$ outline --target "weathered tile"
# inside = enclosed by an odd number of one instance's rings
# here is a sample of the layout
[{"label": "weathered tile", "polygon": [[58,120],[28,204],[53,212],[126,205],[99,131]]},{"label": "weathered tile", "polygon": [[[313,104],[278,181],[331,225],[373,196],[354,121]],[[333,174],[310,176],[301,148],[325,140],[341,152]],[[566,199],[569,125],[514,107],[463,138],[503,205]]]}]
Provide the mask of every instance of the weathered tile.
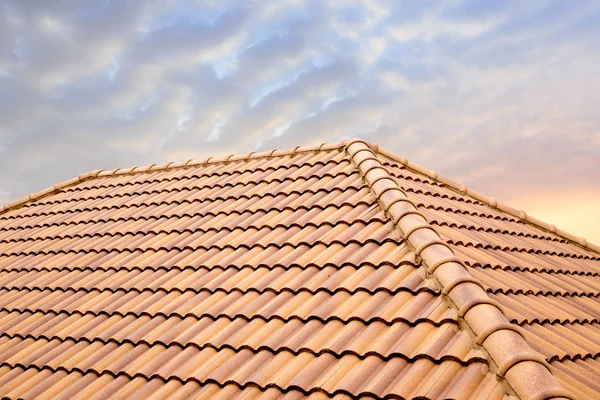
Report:
[{"label": "weathered tile", "polygon": [[[490,371],[485,353],[477,350],[471,335],[458,324],[457,311],[441,294],[440,282],[428,279],[425,267],[384,210],[370,183],[343,145],[330,151],[294,151],[180,167],[88,179],[0,214],[0,394],[7,397],[83,399],[94,398],[166,399],[333,398],[474,398],[503,399],[507,386]],[[600,390],[590,377],[598,372],[596,359],[600,351],[599,327],[600,255],[571,243],[560,235],[540,229],[414,169],[377,154],[395,186],[401,188],[493,300],[497,301],[508,319],[519,325],[530,347],[547,358],[558,381],[581,398],[593,398]]]}]

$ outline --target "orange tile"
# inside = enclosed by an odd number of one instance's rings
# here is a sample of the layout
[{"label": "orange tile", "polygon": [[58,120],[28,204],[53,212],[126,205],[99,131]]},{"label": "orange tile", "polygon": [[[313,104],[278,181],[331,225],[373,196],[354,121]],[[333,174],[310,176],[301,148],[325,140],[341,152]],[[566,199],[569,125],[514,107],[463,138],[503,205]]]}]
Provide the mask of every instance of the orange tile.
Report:
[{"label": "orange tile", "polygon": [[[489,363],[459,319],[451,294],[426,271],[428,256],[415,254],[415,244],[394,224],[382,198],[400,201],[403,192],[418,208],[431,228],[464,265],[473,281],[480,282],[484,295],[500,304],[506,319],[520,326],[527,345],[548,360],[557,383],[581,398],[596,398],[600,391],[594,379],[600,347],[600,254],[557,233],[536,226],[413,165],[404,165],[371,146],[358,154],[356,141],[319,150],[284,151],[178,167],[89,178],[0,213],[0,396],[30,398],[164,398],[168,399],[337,398],[473,398],[502,399],[508,386],[487,368]],[[400,190],[377,196],[376,188],[383,183]],[[375,174],[364,172],[364,166],[382,165]],[[371,176],[392,178],[373,182]]]}]

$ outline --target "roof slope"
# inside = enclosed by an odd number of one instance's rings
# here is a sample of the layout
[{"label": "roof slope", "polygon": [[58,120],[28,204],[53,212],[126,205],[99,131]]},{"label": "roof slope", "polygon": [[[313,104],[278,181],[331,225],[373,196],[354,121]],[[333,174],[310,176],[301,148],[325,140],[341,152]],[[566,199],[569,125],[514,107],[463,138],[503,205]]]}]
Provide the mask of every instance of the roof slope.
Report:
[{"label": "roof slope", "polygon": [[407,195],[472,276],[481,283],[491,299],[498,304],[506,316],[533,349],[542,354],[550,366],[550,370],[563,386],[580,399],[596,399],[600,397],[600,291],[600,254],[597,247],[544,223],[469,190],[415,166],[417,174],[407,175],[406,170],[412,167],[407,161],[385,152],[380,158],[399,186],[403,188]]},{"label": "roof slope", "polygon": [[0,218],[0,395],[10,398],[217,398],[290,397],[457,398],[500,399],[508,393],[523,398],[593,398],[600,390],[592,378],[598,372],[599,256],[594,247],[576,245],[565,236],[539,229],[508,212],[491,207],[482,196],[458,193],[459,187],[359,140],[346,143],[179,164],[90,173],[7,206]]}]

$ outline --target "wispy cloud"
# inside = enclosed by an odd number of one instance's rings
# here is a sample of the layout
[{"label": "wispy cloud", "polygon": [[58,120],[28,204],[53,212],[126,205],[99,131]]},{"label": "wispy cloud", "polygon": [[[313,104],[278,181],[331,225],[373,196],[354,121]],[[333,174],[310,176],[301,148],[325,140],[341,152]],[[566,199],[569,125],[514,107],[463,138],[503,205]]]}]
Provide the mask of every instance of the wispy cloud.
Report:
[{"label": "wispy cloud", "polygon": [[[600,207],[592,207],[600,166],[600,118],[596,106],[600,85],[596,72],[600,69],[600,3],[589,1],[402,1],[206,1],[190,2],[88,2],[70,1],[57,3],[3,2],[0,8],[0,200],[6,202],[91,169],[146,164],[337,140],[358,135],[376,142],[394,152],[488,194],[534,208],[537,202],[548,204],[554,191],[570,198],[559,203],[600,216]],[[590,239],[600,243],[600,233]]]}]

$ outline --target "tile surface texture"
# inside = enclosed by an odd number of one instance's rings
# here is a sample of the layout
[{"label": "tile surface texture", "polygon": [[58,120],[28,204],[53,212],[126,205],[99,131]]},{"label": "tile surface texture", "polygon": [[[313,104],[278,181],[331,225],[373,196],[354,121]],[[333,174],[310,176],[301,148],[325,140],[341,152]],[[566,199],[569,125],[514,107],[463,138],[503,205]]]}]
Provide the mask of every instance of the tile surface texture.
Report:
[{"label": "tile surface texture", "polygon": [[0,217],[0,397],[12,399],[212,399],[381,398],[460,399],[547,398],[600,399],[600,254],[595,247],[506,211],[426,171],[360,140],[337,144],[191,162],[87,174],[4,207]]}]

